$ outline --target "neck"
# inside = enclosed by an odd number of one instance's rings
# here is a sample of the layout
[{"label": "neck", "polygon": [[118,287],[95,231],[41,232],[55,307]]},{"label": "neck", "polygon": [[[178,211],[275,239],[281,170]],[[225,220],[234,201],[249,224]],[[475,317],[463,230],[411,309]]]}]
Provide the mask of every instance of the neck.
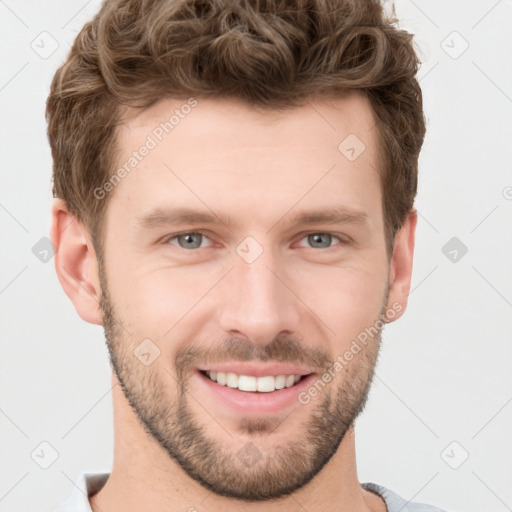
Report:
[{"label": "neck", "polygon": [[336,453],[313,480],[303,488],[290,495],[280,499],[249,503],[217,495],[203,487],[189,476],[142,427],[127,401],[117,380],[113,377],[113,389],[115,441],[113,470],[105,485],[90,501],[93,512],[135,512],[143,509],[147,512],[159,512],[179,510],[209,512],[221,510],[225,512],[238,512],[242,506],[248,512],[287,512],[296,511],[298,507],[313,512],[341,512],[386,511],[384,503],[379,497],[362,489],[357,478],[355,451],[355,440],[353,428],[347,432]]}]

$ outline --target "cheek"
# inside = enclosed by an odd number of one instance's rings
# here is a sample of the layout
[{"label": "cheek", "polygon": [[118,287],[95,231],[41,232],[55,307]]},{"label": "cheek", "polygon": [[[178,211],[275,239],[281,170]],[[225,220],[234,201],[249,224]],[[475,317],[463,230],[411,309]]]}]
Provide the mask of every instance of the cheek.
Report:
[{"label": "cheek", "polygon": [[142,265],[138,265],[129,270],[125,268],[124,275],[129,276],[123,279],[123,272],[119,269],[114,275],[112,280],[117,286],[111,285],[111,291],[117,312],[125,321],[129,331],[139,336],[148,337],[158,339],[163,336],[187,315],[193,316],[193,309],[202,296],[206,294],[216,280],[211,272],[207,273],[207,278],[199,270],[193,270],[192,266],[187,269],[153,269]]},{"label": "cheek", "polygon": [[309,275],[303,274],[295,289],[300,290],[297,294],[314,313],[313,317],[322,322],[322,329],[327,329],[326,335],[336,339],[340,350],[362,331],[367,327],[374,324],[379,317],[385,297],[386,274],[383,270],[379,271],[377,267],[357,265],[337,268],[327,267],[321,270],[317,269]]},{"label": "cheek", "polygon": [[[116,311],[130,331],[137,337],[159,339],[178,324],[180,329],[195,319],[194,325],[205,323],[222,307],[223,297],[229,297],[226,288],[220,296],[212,287],[222,276],[228,267],[217,263],[172,267],[148,259],[148,263],[144,263],[144,258],[126,255],[108,269],[109,288]],[[340,345],[339,349],[367,327],[373,324],[381,311],[387,274],[383,259],[369,251],[335,265],[323,265],[298,259],[290,261],[282,272],[283,281],[289,284],[294,293],[288,297],[305,314],[298,329],[314,325],[329,338],[334,337]]]}]

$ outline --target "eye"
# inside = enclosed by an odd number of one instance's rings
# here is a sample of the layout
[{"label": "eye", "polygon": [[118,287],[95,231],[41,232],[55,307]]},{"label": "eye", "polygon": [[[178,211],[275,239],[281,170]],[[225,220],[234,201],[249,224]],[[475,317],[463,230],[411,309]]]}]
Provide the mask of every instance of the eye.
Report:
[{"label": "eye", "polygon": [[[177,234],[167,239],[167,243],[169,243],[173,245],[177,245],[181,248],[186,249],[197,249],[205,246],[201,243],[205,240],[210,240],[207,236],[202,233],[196,232],[187,232],[185,233]],[[172,243],[176,239],[177,244]]]},{"label": "eye", "polygon": [[[198,232],[183,232],[167,238],[166,243],[178,246],[183,249],[190,250],[208,247],[207,241],[212,241],[204,233]],[[333,247],[333,241],[337,241],[339,243],[343,243],[343,241],[340,237],[327,233],[318,232],[306,235],[300,240],[306,240],[309,247],[320,249],[327,249]]]},{"label": "eye", "polygon": [[342,243],[342,240],[338,237],[334,235],[327,233],[313,233],[305,236],[302,240],[308,240],[306,241],[312,245],[309,247],[324,249],[330,248],[332,243],[333,239],[338,241],[338,242]]}]

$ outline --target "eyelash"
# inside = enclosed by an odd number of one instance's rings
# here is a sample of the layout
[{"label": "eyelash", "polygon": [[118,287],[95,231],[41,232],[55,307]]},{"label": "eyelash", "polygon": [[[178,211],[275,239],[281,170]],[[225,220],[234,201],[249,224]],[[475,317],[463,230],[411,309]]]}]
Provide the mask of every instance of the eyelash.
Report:
[{"label": "eyelash", "polygon": [[[200,231],[187,231],[178,233],[164,239],[163,242],[165,244],[170,244],[172,240],[174,240],[182,236],[187,235],[200,235],[206,238],[212,242],[211,238],[207,234]],[[313,235],[328,235],[335,239],[339,241],[339,245],[347,244],[348,242],[340,237],[332,233],[328,232],[316,231],[318,232],[312,232],[302,235],[301,240]],[[183,249],[185,251],[191,251],[200,249],[206,247],[200,247],[193,249],[187,249],[180,247],[176,245],[179,249]],[[334,248],[338,243],[329,247],[320,249],[326,250]],[[310,247],[308,248],[315,249],[319,248]]]}]

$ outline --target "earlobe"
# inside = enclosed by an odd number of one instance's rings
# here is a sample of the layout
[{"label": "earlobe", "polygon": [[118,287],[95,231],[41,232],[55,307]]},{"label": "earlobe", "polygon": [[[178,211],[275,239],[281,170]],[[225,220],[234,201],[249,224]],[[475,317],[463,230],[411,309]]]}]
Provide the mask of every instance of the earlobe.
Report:
[{"label": "earlobe", "polygon": [[412,208],[403,224],[396,234],[393,249],[393,255],[390,263],[389,278],[389,293],[387,305],[387,311],[394,312],[388,316],[388,321],[391,322],[399,318],[404,313],[407,306],[408,297],[410,290],[413,263],[413,259],[415,240],[415,233],[417,221],[417,211]]},{"label": "earlobe", "polygon": [[51,239],[56,248],[54,260],[58,278],[64,291],[74,305],[77,312],[83,320],[93,324],[102,325],[102,313],[99,303],[101,292],[99,280],[97,259],[87,228],[72,214],[68,211],[64,202],[60,199],[56,199],[52,207]]}]

